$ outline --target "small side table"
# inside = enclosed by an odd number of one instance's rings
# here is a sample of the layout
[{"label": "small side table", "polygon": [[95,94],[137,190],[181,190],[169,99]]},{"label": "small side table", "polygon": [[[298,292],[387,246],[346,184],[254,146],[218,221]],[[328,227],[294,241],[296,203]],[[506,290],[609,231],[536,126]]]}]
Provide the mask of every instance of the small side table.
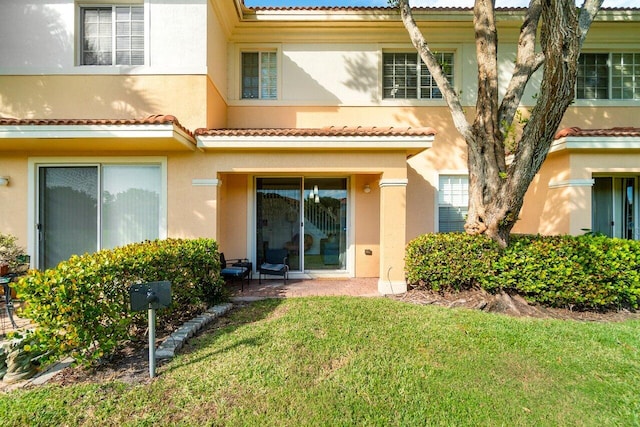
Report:
[{"label": "small side table", "polygon": [[13,304],[11,296],[11,289],[10,284],[12,280],[12,276],[2,276],[0,279],[0,284],[2,284],[4,294],[5,304],[5,310],[13,328],[17,329],[17,325],[13,318]]}]

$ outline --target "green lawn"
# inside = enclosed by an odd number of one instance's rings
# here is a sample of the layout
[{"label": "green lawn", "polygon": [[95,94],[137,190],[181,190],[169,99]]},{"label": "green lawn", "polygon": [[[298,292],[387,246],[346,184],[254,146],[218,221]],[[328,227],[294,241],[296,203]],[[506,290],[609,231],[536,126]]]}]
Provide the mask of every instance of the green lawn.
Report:
[{"label": "green lawn", "polygon": [[151,384],[134,386],[120,383],[43,387],[0,395],[0,425],[236,425],[240,426],[361,425],[406,425],[611,426],[640,425],[640,322],[610,323],[582,323],[571,321],[519,319],[478,312],[411,305],[390,299],[333,297],[262,301],[231,312],[226,327],[211,330],[194,340],[192,350],[159,367],[158,376]]}]

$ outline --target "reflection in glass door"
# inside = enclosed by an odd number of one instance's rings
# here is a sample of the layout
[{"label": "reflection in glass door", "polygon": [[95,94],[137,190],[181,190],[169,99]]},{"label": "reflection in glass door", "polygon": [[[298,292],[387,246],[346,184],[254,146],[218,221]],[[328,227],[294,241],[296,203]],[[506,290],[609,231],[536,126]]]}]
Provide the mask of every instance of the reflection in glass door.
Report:
[{"label": "reflection in glass door", "polygon": [[39,242],[38,267],[44,269],[53,267],[63,260],[68,258],[73,254],[82,254],[86,252],[95,252],[98,248],[98,168],[94,166],[80,167],[43,167],[39,169],[39,195],[38,232]]},{"label": "reflection in glass door", "polygon": [[592,231],[610,237],[633,239],[638,239],[638,231],[635,219],[638,215],[637,208],[634,203],[637,185],[635,177],[595,177],[592,189]]},{"label": "reflection in glass door", "polygon": [[304,251],[304,270],[346,270],[347,197],[346,178],[309,178],[305,180],[304,227]]},{"label": "reflection in glass door", "polygon": [[284,178],[256,178],[256,258],[258,262],[264,259],[267,249],[288,249],[290,271],[315,270],[346,270],[347,225],[347,178],[312,178],[286,177]]},{"label": "reflection in glass door", "polygon": [[289,250],[289,268],[294,271],[301,270],[300,259],[297,244],[301,228],[300,204],[301,200],[301,178],[295,177],[285,178],[256,178],[256,205],[257,209],[256,216],[256,238],[257,262],[264,260],[267,249],[280,249],[285,248]]}]

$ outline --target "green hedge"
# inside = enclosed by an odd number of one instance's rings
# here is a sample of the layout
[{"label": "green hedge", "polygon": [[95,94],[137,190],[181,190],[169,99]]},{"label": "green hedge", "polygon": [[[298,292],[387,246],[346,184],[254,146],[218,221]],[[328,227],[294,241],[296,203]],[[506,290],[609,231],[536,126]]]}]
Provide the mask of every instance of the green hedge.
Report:
[{"label": "green hedge", "polygon": [[508,248],[501,250],[486,237],[455,233],[423,235],[409,243],[406,254],[407,281],[414,287],[436,290],[459,290],[480,286],[491,292],[504,291],[518,293],[531,301],[554,307],[570,307],[581,310],[637,309],[640,298],[640,242],[589,235],[579,236],[546,236],[514,235]]},{"label": "green hedge", "polygon": [[577,309],[602,310],[625,308],[637,309],[640,296],[640,242],[620,239],[613,239],[602,236],[584,235],[586,236],[514,236],[510,245],[499,260],[493,264],[494,275],[485,276],[481,281],[482,286],[490,290],[500,289],[517,292],[530,300],[554,307],[573,307]]},{"label": "green hedge", "polygon": [[133,244],[118,248],[72,257],[55,268],[42,271],[32,270],[16,284],[17,295],[26,303],[21,315],[33,320],[38,326],[30,340],[53,358],[69,354],[81,362],[89,362],[109,354],[146,327],[146,312],[130,312],[128,290],[131,284],[168,280],[172,283],[172,305],[166,309],[158,310],[157,315],[159,328],[184,312],[191,312],[222,299],[222,284],[217,243],[210,239],[180,240],[176,238]]},{"label": "green hedge", "polygon": [[464,233],[424,234],[411,241],[406,248],[406,274],[408,283],[414,287],[430,289],[437,291],[444,290],[461,290],[468,289],[477,284],[480,278],[489,274],[492,262],[499,258],[499,246],[492,240],[482,235],[471,235]]}]

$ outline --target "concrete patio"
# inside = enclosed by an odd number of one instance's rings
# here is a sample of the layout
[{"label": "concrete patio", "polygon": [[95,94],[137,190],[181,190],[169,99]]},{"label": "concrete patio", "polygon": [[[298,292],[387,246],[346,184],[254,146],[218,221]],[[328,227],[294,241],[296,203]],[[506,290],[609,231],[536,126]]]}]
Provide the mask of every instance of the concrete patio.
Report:
[{"label": "concrete patio", "polygon": [[379,278],[328,279],[324,278],[310,279],[289,279],[286,283],[280,278],[275,279],[263,279],[261,284],[255,279],[250,281],[248,286],[245,280],[243,292],[238,281],[226,283],[231,292],[232,300],[249,300],[267,298],[280,298],[314,296],[338,296],[342,295],[351,296],[371,297],[380,296],[377,284]]}]

